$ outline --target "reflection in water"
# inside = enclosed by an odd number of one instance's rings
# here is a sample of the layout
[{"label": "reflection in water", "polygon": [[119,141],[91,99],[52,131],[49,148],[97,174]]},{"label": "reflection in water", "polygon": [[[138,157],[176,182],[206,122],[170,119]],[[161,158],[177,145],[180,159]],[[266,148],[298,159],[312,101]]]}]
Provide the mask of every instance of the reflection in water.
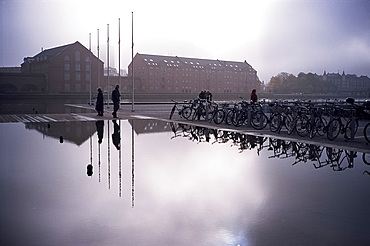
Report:
[{"label": "reflection in water", "polygon": [[131,149],[132,154],[132,158],[131,173],[131,195],[132,199],[131,206],[134,207],[135,203],[134,204],[135,198],[135,178],[135,143],[134,128],[135,124],[135,120],[131,120],[130,122],[132,127],[131,128],[131,133],[132,141],[131,139],[132,147],[132,151]]},{"label": "reflection in water", "polygon": [[[122,195],[122,148],[119,148],[119,178],[118,176],[119,180],[119,197],[123,196]],[[119,139],[120,141],[119,146],[121,146],[121,121],[119,121]]]},{"label": "reflection in water", "polygon": [[[271,153],[269,158],[285,159],[291,161],[293,166],[302,163],[311,162],[316,170],[325,167],[329,167],[334,171],[343,171],[354,167],[354,161],[358,154],[354,151],[316,145],[274,138],[251,135],[225,130],[213,129],[180,123],[166,122],[154,120],[141,120],[128,120],[131,125],[131,146],[132,206],[134,206],[134,189],[135,167],[135,134],[148,134],[162,132],[173,132],[171,139],[182,137],[198,143],[205,142],[212,144],[228,144],[238,148],[239,152],[255,149],[258,157],[263,149]],[[92,136],[95,132],[90,125],[84,126],[79,122],[67,122],[65,123],[51,123],[47,124],[37,123],[26,123],[26,129],[35,129],[41,132],[46,136],[57,138],[62,135],[65,136],[65,140],[74,143],[79,146],[85,141]],[[110,136],[110,121],[107,121],[107,129],[108,133],[107,140],[107,167],[108,189],[111,189],[111,141],[118,152],[118,165],[119,195],[121,198],[122,192],[122,176],[121,121],[112,120],[113,126],[113,132]],[[101,181],[101,145],[103,141],[104,131],[104,120],[95,121],[98,140],[98,151],[99,181]],[[363,163],[369,165],[369,153],[362,153],[362,159]],[[92,165],[89,172],[87,173],[92,175]]]},{"label": "reflection in water", "polygon": [[107,154],[108,159],[107,163],[108,173],[107,172],[108,176],[108,189],[110,189],[111,182],[110,177],[111,179],[110,172],[111,165],[110,160],[110,136],[109,138],[110,134],[110,125],[108,120],[108,144],[107,148],[108,146],[107,152],[108,150],[108,156]]},{"label": "reflection in water", "polygon": [[114,131],[112,135],[112,139],[113,143],[117,150],[120,150],[120,137],[121,139],[120,134],[120,126],[118,125],[116,120],[112,120],[114,127]]},{"label": "reflection in water", "polygon": [[98,168],[99,178],[99,182],[101,182],[101,145],[103,141],[104,131],[104,121],[102,120],[100,120],[95,123],[96,125],[97,132],[98,138]]},{"label": "reflection in water", "polygon": [[[77,146],[71,138],[60,145],[58,138],[44,138],[34,131],[26,131],[22,124],[3,124],[0,144],[2,152],[0,179],[1,210],[0,237],[8,245],[47,245],[51,244],[84,245],[167,245],[172,244],[199,245],[369,245],[368,231],[369,227],[369,172],[358,168],[362,162],[359,153],[283,140],[176,124],[161,126],[158,134],[144,134],[146,129],[151,132],[162,123],[135,120],[118,122],[121,140],[120,147],[124,154],[121,163],[119,152],[111,141],[111,189],[106,188],[108,139],[112,138],[112,132],[107,131],[114,123],[108,121],[99,123],[86,122],[73,125],[81,130],[68,129],[85,136],[84,129],[90,127],[91,133],[84,143]],[[86,177],[86,159],[92,155],[94,168],[100,160],[96,154],[101,154],[102,170],[102,184],[98,179],[96,167],[91,179]],[[120,163],[122,164],[122,198],[117,196],[121,192],[117,189]],[[102,123],[103,132],[99,134],[98,125]],[[59,131],[56,135],[69,135]],[[163,132],[165,126],[171,131]],[[51,123],[50,130],[55,126]]]},{"label": "reflection in water", "polygon": [[273,154],[268,158],[278,158],[280,159],[293,158],[293,165],[310,161],[316,169],[326,166],[330,166],[335,171],[343,171],[354,166],[354,160],[357,156],[357,152],[329,147],[322,146],[279,139],[268,137],[264,137],[245,134],[237,132],[206,128],[197,126],[178,123],[171,123],[171,128],[174,134],[172,138],[179,137],[184,137],[196,142],[210,142],[211,136],[213,139],[213,143],[226,143],[230,142],[233,146],[237,146],[240,151],[256,149],[258,156],[262,149],[266,148]]},{"label": "reflection in water", "polygon": [[92,134],[90,137],[90,162],[87,166],[87,175],[91,177],[93,174],[93,159],[92,155],[93,151],[92,142]]}]

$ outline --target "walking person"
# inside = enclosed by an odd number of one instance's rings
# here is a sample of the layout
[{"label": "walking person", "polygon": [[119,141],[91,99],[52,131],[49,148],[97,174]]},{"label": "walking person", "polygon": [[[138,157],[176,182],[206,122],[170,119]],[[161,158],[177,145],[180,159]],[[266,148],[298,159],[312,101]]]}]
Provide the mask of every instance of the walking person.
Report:
[{"label": "walking person", "polygon": [[258,97],[256,93],[256,89],[253,89],[251,93],[250,98],[251,103],[256,103],[258,99]]},{"label": "walking person", "polygon": [[117,112],[120,106],[120,98],[121,96],[119,90],[119,85],[116,85],[116,86],[112,93],[112,99],[114,106],[112,116],[113,114],[113,118],[117,118]]},{"label": "walking person", "polygon": [[103,111],[104,113],[103,107],[104,109],[103,103],[104,99],[102,90],[100,89],[102,88],[98,88],[98,93],[96,102],[96,106],[95,108],[98,113],[98,116],[103,116]]}]

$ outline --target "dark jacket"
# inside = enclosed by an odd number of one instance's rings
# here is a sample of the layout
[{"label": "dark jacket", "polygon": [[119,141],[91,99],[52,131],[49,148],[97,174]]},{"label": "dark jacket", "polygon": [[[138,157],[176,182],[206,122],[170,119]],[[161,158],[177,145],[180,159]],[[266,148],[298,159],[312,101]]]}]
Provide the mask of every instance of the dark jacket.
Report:
[{"label": "dark jacket", "polygon": [[118,89],[114,89],[112,93],[112,101],[115,102],[120,102],[120,96],[121,96],[119,91]]},{"label": "dark jacket", "polygon": [[99,111],[103,111],[103,95],[102,91],[99,91],[97,97],[96,106],[96,110]]}]

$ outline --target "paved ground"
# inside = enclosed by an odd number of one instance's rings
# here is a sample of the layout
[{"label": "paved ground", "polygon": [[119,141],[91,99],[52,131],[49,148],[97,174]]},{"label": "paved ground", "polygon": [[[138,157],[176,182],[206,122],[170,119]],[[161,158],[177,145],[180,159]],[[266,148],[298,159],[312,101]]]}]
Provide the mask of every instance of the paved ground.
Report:
[{"label": "paved ground", "polygon": [[[197,121],[188,121],[180,118],[176,113],[171,121],[172,121],[195,125],[211,128],[214,128],[240,132],[248,134],[279,138],[292,141],[302,142],[330,147],[362,152],[370,153],[370,144],[368,144],[363,136],[363,127],[368,122],[361,122],[358,131],[354,140],[346,140],[341,134],[335,141],[331,141],[325,137],[316,136],[312,139],[305,137],[301,137],[296,134],[289,135],[285,132],[277,133],[272,133],[267,126],[264,130],[256,130],[248,126],[236,127],[225,124],[218,125],[203,120]],[[111,114],[113,105],[106,109],[103,117],[97,116],[93,106],[85,105],[67,105],[77,110],[86,111],[86,109],[91,109],[91,113],[52,114],[33,114],[11,115],[0,115],[0,122],[47,122],[70,121],[83,121],[108,120],[113,119]],[[162,104],[157,103],[155,104],[148,103],[144,104],[135,104],[133,108],[131,104],[122,104],[117,116],[121,119],[144,118],[151,118],[169,121],[169,115],[173,104],[164,103]]]}]

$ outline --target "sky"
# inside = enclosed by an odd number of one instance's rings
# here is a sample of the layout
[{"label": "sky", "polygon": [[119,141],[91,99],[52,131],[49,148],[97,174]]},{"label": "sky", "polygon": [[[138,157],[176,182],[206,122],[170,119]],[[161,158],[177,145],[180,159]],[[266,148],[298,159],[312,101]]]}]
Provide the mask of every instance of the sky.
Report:
[{"label": "sky", "polygon": [[107,0],[0,0],[0,67],[20,66],[24,57],[31,57],[39,53],[43,49],[49,49],[78,41],[88,48],[91,33],[91,50],[98,57],[97,46],[99,40],[100,49],[99,56],[107,65],[107,40],[109,24],[109,63],[111,67],[119,67],[118,43],[120,30],[120,67],[127,70],[132,56],[132,36],[134,40],[134,53],[177,56],[242,62],[246,61],[255,69],[261,81],[267,82],[282,71],[296,75],[301,72],[322,74],[324,72],[353,74],[370,76],[370,1],[366,0],[231,0],[227,1],[203,0],[178,1],[174,0],[137,0],[133,1]]}]

